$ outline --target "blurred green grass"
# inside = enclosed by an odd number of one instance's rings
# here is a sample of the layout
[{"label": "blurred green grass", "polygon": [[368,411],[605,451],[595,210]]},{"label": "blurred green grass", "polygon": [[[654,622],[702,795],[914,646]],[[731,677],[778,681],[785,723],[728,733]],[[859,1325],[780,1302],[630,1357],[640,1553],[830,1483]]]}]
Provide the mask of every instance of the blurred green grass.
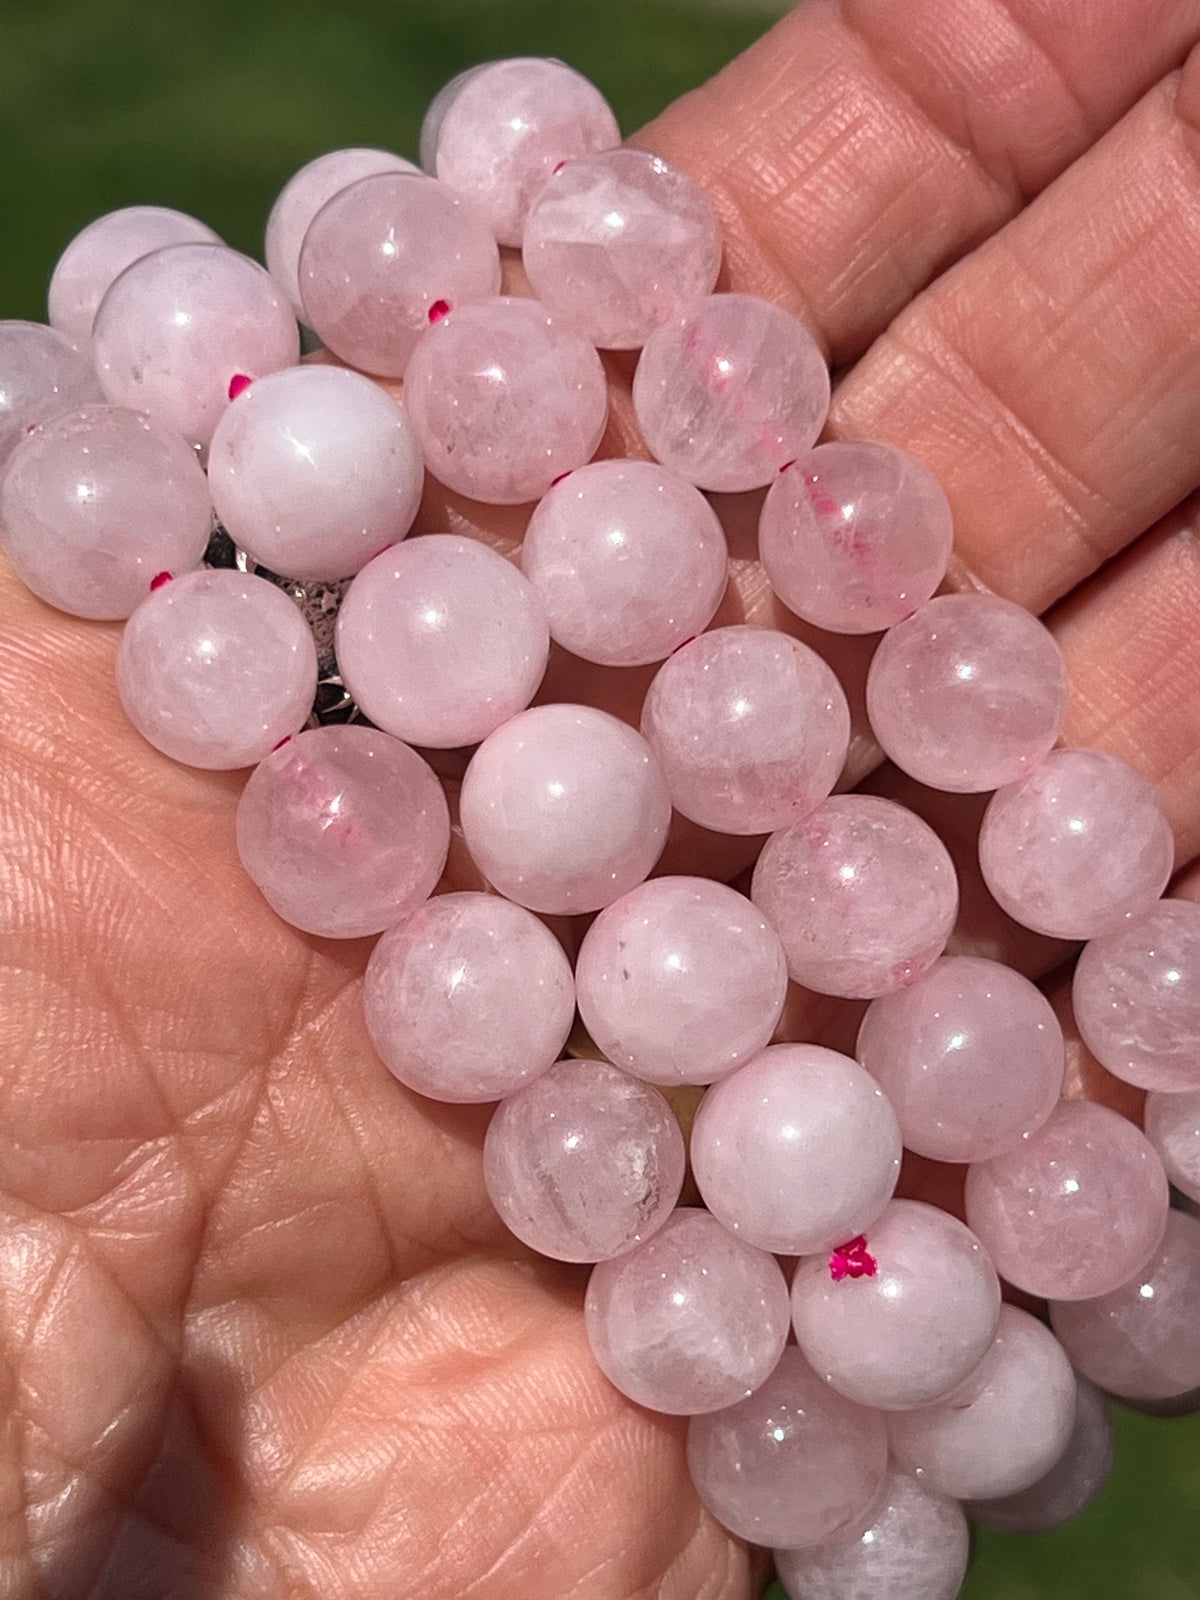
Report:
[{"label": "blurred green grass", "polygon": [[[200,0],[178,7],[120,0],[0,0],[0,316],[42,318],[49,268],[74,231],[100,212],[136,202],[168,204],[201,216],[233,245],[257,255],[269,203],[291,171],[318,152],[344,144],[378,144],[414,156],[422,108],[446,79],[474,61],[518,53],[559,55],[593,78],[610,98],[627,132],[716,70],[769,25],[770,11],[654,0],[605,0],[605,4],[573,5],[557,0],[396,0],[388,7],[361,0]],[[1200,1419],[1160,1423],[1122,1412],[1117,1473],[1102,1501],[1072,1528],[1027,1541],[983,1534],[963,1600],[1200,1600]]]}]

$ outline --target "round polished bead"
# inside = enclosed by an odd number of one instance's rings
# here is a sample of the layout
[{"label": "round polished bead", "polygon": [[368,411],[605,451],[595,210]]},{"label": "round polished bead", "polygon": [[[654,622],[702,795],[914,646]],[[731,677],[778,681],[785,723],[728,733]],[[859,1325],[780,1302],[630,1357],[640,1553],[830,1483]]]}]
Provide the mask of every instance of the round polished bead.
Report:
[{"label": "round polished bead", "polygon": [[0,468],[29,430],[56,416],[103,399],[93,368],[90,351],[81,349],[55,329],[42,324],[13,319],[0,321]]},{"label": "round polished bead", "polygon": [[1074,1429],[1063,1455],[1044,1477],[1016,1494],[992,1500],[973,1500],[969,1507],[972,1520],[981,1526],[999,1532],[1027,1534],[1039,1533],[1062,1527],[1083,1512],[1101,1493],[1111,1474],[1115,1452],[1115,1439],[1111,1405],[1099,1389],[1086,1378],[1076,1375],[1077,1398]]},{"label": "round polished bead", "polygon": [[1147,1097],[1145,1109],[1145,1133],[1161,1158],[1170,1182],[1191,1199],[1200,1202],[1200,1090],[1177,1093],[1151,1092]]}]

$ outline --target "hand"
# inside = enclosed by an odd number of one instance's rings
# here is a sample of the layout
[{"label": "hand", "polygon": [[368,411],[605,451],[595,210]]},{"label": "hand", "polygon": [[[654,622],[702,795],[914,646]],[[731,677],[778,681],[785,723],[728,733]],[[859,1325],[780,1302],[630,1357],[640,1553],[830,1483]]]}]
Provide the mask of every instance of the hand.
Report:
[{"label": "hand", "polygon": [[[61,1600],[634,1600],[746,1600],[766,1569],[700,1509],[683,1469],[682,1424],[628,1406],[593,1368],[581,1331],[582,1272],[530,1260],[490,1213],[478,1154],[488,1109],[436,1107],[400,1090],[375,1060],[360,1018],[359,981],[368,945],[316,941],[280,925],[237,869],[232,828],[240,777],[187,771],[150,752],[123,721],[111,679],[118,629],[52,614],[5,574],[2,609],[3,1139],[0,1143],[0,1593]],[[887,439],[915,452],[946,485],[958,522],[956,584],[980,583],[1048,615],[1069,656],[1074,694],[1067,737],[1128,758],[1162,788],[1185,867],[1200,850],[1200,572],[1191,507],[1172,510],[1199,482],[1200,63],[1177,70],[1200,35],[1198,0],[1070,0],[810,0],[732,67],[638,136],[707,182],[726,223],[728,286],[774,297],[803,315],[843,371],[831,431]],[[723,616],[796,626],[765,592],[746,504],[728,504],[736,581]],[[433,496],[422,525],[470,527],[500,543],[520,536],[513,517]],[[1028,969],[1056,956],[980,912],[977,937]],[[557,663],[553,695],[589,693],[601,681]],[[835,657],[853,693],[870,649],[851,641]],[[695,839],[678,841],[679,859],[737,868]],[[939,824],[968,838],[970,807],[946,804]],[[910,786],[883,769],[871,782],[912,801]],[[630,414],[616,378],[614,445]],[[855,775],[873,763],[861,737]]]}]

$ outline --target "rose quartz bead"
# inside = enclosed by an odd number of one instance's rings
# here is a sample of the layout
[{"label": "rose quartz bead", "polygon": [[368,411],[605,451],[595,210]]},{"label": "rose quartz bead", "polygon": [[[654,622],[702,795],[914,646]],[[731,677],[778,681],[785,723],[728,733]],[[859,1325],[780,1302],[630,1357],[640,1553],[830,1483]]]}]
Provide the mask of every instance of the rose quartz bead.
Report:
[{"label": "rose quartz bead", "polygon": [[267,269],[284,292],[298,320],[305,319],[298,278],[300,252],[307,230],[322,207],[333,197],[360,179],[382,173],[418,174],[420,169],[404,158],[385,150],[370,148],[347,148],[330,151],[305,164],[288,180],[274,202],[266,224],[264,250]]},{"label": "rose quartz bead", "polygon": [[855,1529],[809,1550],[775,1550],[775,1564],[779,1579],[791,1600],[932,1600],[956,1600],[968,1567],[970,1539],[966,1518],[955,1500],[925,1491],[914,1479],[891,1465],[867,1529]]},{"label": "rose quartz bead", "polygon": [[906,1147],[933,1160],[958,1163],[991,1159],[1016,1145],[1048,1119],[1062,1093],[1065,1053],[1062,1031],[1051,1005],[1033,983],[998,962],[970,957],[944,957],[911,985],[872,1002],[861,1025],[855,1054],[881,1086],[895,1109]]},{"label": "rose quartz bead", "polygon": [[748,899],[722,884],[696,877],[662,877],[640,885],[601,913],[584,936],[575,965],[579,1008],[584,1025],[605,1056],[632,1074],[661,1085],[706,1084],[722,1078],[767,1046],[783,1008],[787,984],[786,964],[777,936]]},{"label": "rose quartz bead", "polygon": [[1073,982],[1073,1011],[1085,1044],[1103,1065],[1117,1077],[1143,1088],[1168,1091],[1200,1090],[1200,903],[1167,899],[1119,931],[1091,941],[1080,955]]},{"label": "rose quartz bead", "polygon": [[831,668],[814,650],[785,634],[766,628],[735,626],[704,633],[675,652],[657,672],[644,702],[641,729],[662,765],[675,807],[688,818],[716,831],[749,836],[781,828],[808,815],[830,793],[842,771],[849,743],[850,719],[845,695]]},{"label": "rose quartz bead", "polygon": [[932,1206],[908,1200],[892,1200],[871,1226],[866,1247],[878,1267],[874,1275],[835,1280],[824,1256],[802,1262],[792,1282],[792,1313],[798,1344],[812,1368],[843,1395],[860,1403],[893,1412],[936,1402],[969,1375],[990,1348],[998,1327],[1001,1288],[995,1271],[978,1239],[959,1220]]},{"label": "rose quartz bead", "polygon": [[95,367],[104,393],[114,403],[146,412],[156,424],[182,435],[189,444],[206,447],[229,400],[231,380],[240,377],[256,378],[298,362],[299,329],[282,293],[260,265],[221,244],[174,244],[147,254],[125,269],[107,290],[96,314],[94,332]]},{"label": "rose quartz bead", "polygon": [[0,320],[0,468],[28,430],[55,416],[102,399],[88,351],[81,350],[55,329],[36,323],[18,320]]},{"label": "rose quartz bead", "polygon": [[172,759],[205,769],[235,769],[252,765],[266,757],[280,740],[300,730],[311,712],[317,681],[317,654],[312,635],[297,605],[281,589],[261,578],[231,569],[188,572],[150,593],[134,611],[122,633],[116,664],[117,688],[126,712],[143,737]]},{"label": "rose quartz bead", "polygon": [[354,367],[379,375],[403,375],[420,336],[446,308],[495,295],[500,288],[500,261],[496,243],[481,212],[435,181],[419,174],[388,172],[362,178],[334,195],[317,213],[304,237],[299,257],[298,280],[305,321],[334,353]]},{"label": "rose quartz bead", "polygon": [[1091,749],[1065,749],[1050,753],[1036,773],[997,792],[987,807],[979,839],[979,863],[989,890],[1009,916],[1035,931],[1063,939],[1090,939],[1116,932],[1125,924],[1149,911],[1164,890],[1172,869],[1175,849],[1169,820],[1156,789],[1124,762]]},{"label": "rose quartz bead", "polygon": [[600,443],[607,416],[607,386],[600,360],[590,343],[549,317],[534,300],[498,297],[454,310],[426,332],[413,356],[406,375],[405,400],[429,470],[446,486],[472,498],[494,504],[515,504],[541,497],[558,477],[586,464]]},{"label": "rose quartz bead", "polygon": [[452,1102],[488,1102],[513,1093],[554,1063],[569,1033],[574,1016],[574,989],[569,962],[558,940],[535,915],[493,894],[457,893],[435,896],[382,936],[371,955],[363,984],[367,1029],[383,1062],[404,1085],[431,1098]]},{"label": "rose quartz bead", "polygon": [[729,554],[718,517],[697,489],[655,463],[605,459],[581,468],[548,490],[529,520],[521,553],[522,568],[545,604],[553,639],[585,660],[613,666],[634,666],[661,660],[707,627],[725,592]]},{"label": "rose quartz bead", "polygon": [[688,1426],[687,1457],[692,1480],[704,1504],[731,1532],[756,1544],[800,1548],[818,1544],[868,1512],[884,1480],[887,1462],[886,1428],[880,1414],[855,1405],[832,1391],[809,1367],[798,1350],[788,1346],[770,1378],[755,1393],[732,1407],[693,1418]]},{"label": "rose quartz bead", "polygon": [[638,149],[616,149],[574,159],[551,176],[539,192],[530,211],[523,238],[523,261],[531,286],[544,305],[603,349],[637,349],[657,328],[712,293],[720,269],[722,248],[718,220],[704,189],[685,172],[657,156]]},{"label": "rose quartz bead", "polygon": [[1162,1239],[1168,1208],[1168,1187],[1161,1163],[1143,1134],[1117,1112],[1092,1102],[1062,1100],[1045,1124],[1009,1153],[969,1168],[966,1187],[966,1219],[990,1253],[999,1273],[1016,1287],[1045,1298],[1080,1300],[1096,1297],[1120,1285],[1145,1264]]},{"label": "rose quartz bead", "polygon": [[888,1430],[893,1456],[928,1489],[962,1499],[992,1498],[1018,1492],[1041,1478],[1065,1452],[1075,1423],[1076,1383],[1068,1358],[1050,1330],[1026,1312],[1004,1304],[995,1343],[974,1372],[940,1404],[889,1416]]},{"label": "rose quartz bead", "polygon": [[376,553],[407,535],[419,506],[424,478],[420,453],[403,408],[375,383],[359,374],[328,366],[308,365],[271,374],[251,385],[226,409],[213,434],[208,463],[209,484],[218,515],[231,537],[269,570],[302,580],[333,580],[356,572]]},{"label": "rose quartz bead", "polygon": [[481,207],[501,245],[520,246],[531,202],[561,162],[619,144],[620,130],[606,101],[591,83],[560,60],[520,57],[486,63],[457,76],[431,104],[421,136],[422,164],[442,181]]},{"label": "rose quartz bead", "polygon": [[878,797],[857,794],[830,798],[803,821],[770,837],[753,875],[752,897],[781,938],[792,979],[816,991],[846,997],[869,998],[890,992],[918,978],[942,953],[958,912],[957,880],[949,854],[933,830],[908,809]]},{"label": "rose quartz bead", "polygon": [[711,296],[688,313],[658,329],[646,342],[634,376],[633,399],[638,421],[653,456],[705,490],[735,492],[764,486],[814,443],[826,418],[830,395],[829,371],[814,338],[798,320],[777,305],[745,295],[722,294]]},{"label": "rose quartz bead", "polygon": [[1183,1395],[1200,1387],[1200,1219],[1172,1209],[1160,1248],[1131,1279],[1100,1298],[1050,1305],[1053,1328],[1074,1364],[1104,1390],[1132,1400],[1161,1400]]},{"label": "rose quartz bead", "polygon": [[381,553],[356,576],[343,601],[336,628],[336,652],[341,675],[354,700],[373,722],[406,741],[425,747],[450,748],[477,743],[529,704],[544,674],[550,641],[543,608],[532,586],[507,560],[472,538],[430,533]]},{"label": "rose quartz bead", "polygon": [[649,1238],[668,1221],[679,1195],[686,1167],[683,1138],[671,1108],[658,1091],[602,1061],[564,1059],[500,1103],[490,1123],[484,1145],[484,1180],[501,1221],[522,1241],[545,1256],[567,1261],[594,1262],[617,1256]]},{"label": "rose quartz bead", "polygon": [[859,634],[882,631],[907,617],[932,596],[945,573],[953,541],[952,515],[943,490],[931,473],[907,453],[887,444],[858,440],[826,443],[804,454],[771,484],[759,522],[759,554],[773,590],[793,612],[816,626],[836,632]]},{"label": "rose quartz bead", "polygon": [[994,596],[955,593],[930,600],[911,617],[891,628],[873,655],[867,683],[867,708],[872,728],[885,753],[909,775],[934,788],[955,793],[988,791],[1023,777],[1036,767],[1061,733],[1067,705],[1067,673],[1061,651],[1047,628],[1024,608]]},{"label": "rose quartz bead", "polygon": [[22,581],[48,603],[72,614],[97,619],[127,618],[150,591],[151,580],[161,572],[184,573],[202,561],[212,525],[212,511],[204,474],[188,445],[138,413],[115,407],[94,406],[47,421],[12,452],[0,489],[0,540]]},{"label": "rose quartz bead", "polygon": [[48,321],[66,337],[81,346],[90,340],[97,307],[110,285],[125,268],[151,251],[173,244],[196,242],[222,244],[220,237],[202,221],[176,210],[157,206],[131,206],[112,211],[95,219],[70,241],[54,268],[48,291]]},{"label": "rose quartz bead", "polygon": [[827,1251],[870,1228],[893,1194],[899,1172],[901,1140],[893,1111],[873,1079],[849,1058],[817,1045],[773,1045],[706,1093],[691,1131],[691,1157],[694,1177],[709,1210],[739,1237],[771,1252],[798,1255]]},{"label": "rose quartz bead", "polygon": [[1170,1183],[1194,1200],[1200,1203],[1200,1090],[1182,1093],[1149,1093],[1145,1108],[1145,1133],[1163,1162]]},{"label": "rose quartz bead", "polygon": [[499,893],[539,913],[564,914],[597,910],[615,901],[646,878],[662,850],[670,818],[670,803],[664,779],[649,748],[636,732],[605,712],[579,705],[545,705],[518,714],[480,745],[464,776],[460,800],[461,823],[471,857]]},{"label": "rose quartz bead", "polygon": [[449,813],[440,784],[427,764],[403,743],[380,731],[350,724],[303,731],[268,756],[250,776],[237,810],[237,849],[245,869],[278,915],[302,931],[326,937],[352,938],[380,932],[403,919],[429,895],[439,879],[449,847]]},{"label": "rose quartz bead", "polygon": [[788,1331],[788,1292],[782,1270],[773,1257],[735,1238],[704,1210],[679,1208],[649,1240],[613,1260],[600,1262],[591,1273],[585,1304],[585,1325],[593,1356],[610,1381],[633,1401],[665,1414],[692,1415],[724,1408],[745,1398],[771,1375],[784,1349]]},{"label": "rose quartz bead", "polygon": [[970,1503],[970,1518],[979,1525],[1000,1532],[1031,1534],[1049,1531],[1069,1523],[1100,1495],[1111,1473],[1116,1447],[1110,1403],[1095,1385],[1077,1374],[1077,1396],[1074,1428],[1064,1454],[1043,1478],[1017,1494],[993,1500],[975,1500]]}]

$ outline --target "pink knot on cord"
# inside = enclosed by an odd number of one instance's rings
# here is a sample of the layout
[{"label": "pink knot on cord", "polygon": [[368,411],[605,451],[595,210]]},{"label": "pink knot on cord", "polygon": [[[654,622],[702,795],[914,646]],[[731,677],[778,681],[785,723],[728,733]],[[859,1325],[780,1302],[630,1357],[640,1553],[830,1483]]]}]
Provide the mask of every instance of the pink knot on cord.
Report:
[{"label": "pink knot on cord", "polygon": [[150,580],[150,589],[152,593],[172,580],[172,574],[167,571],[161,571]]},{"label": "pink knot on cord", "polygon": [[253,379],[249,376],[239,372],[231,378],[228,388],[228,397],[231,402],[252,385]]},{"label": "pink knot on cord", "polygon": [[430,305],[428,312],[428,320],[430,324],[435,324],[448,314],[451,309],[450,304],[444,299],[438,299]]},{"label": "pink knot on cord", "polygon": [[829,1258],[830,1277],[837,1283],[848,1277],[855,1279],[875,1276],[877,1271],[877,1260],[867,1252],[867,1239],[865,1235],[859,1235],[843,1245],[834,1249]]}]

